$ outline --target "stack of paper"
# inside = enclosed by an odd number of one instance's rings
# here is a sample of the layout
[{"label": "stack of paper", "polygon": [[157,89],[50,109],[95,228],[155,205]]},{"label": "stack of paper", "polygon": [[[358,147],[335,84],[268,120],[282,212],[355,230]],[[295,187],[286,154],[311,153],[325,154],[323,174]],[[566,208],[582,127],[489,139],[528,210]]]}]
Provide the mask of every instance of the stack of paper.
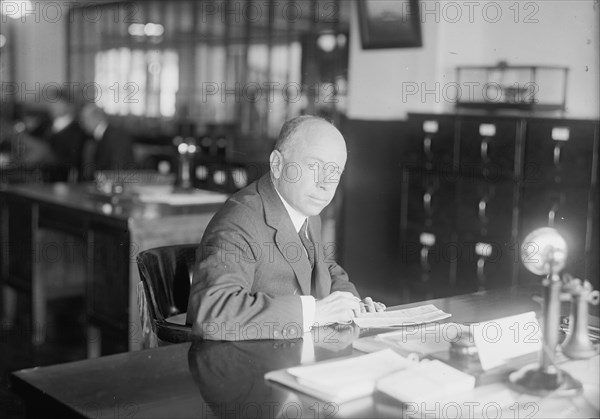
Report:
[{"label": "stack of paper", "polygon": [[392,349],[402,355],[411,359],[415,357],[419,359],[432,354],[442,352],[448,352],[451,346],[451,342],[457,340],[457,331],[461,332],[466,329],[468,333],[468,327],[454,323],[434,324],[431,323],[408,327],[404,327],[396,331],[369,336],[358,339],[352,342],[353,347],[360,351],[369,353],[388,348]]},{"label": "stack of paper", "polygon": [[270,372],[265,375],[266,379],[274,381],[308,394],[319,399],[335,403],[340,403],[371,395],[374,391],[377,380],[414,364],[392,350],[388,349],[366,355],[319,363],[313,365],[290,368]]},{"label": "stack of paper", "polygon": [[436,307],[432,304],[401,310],[397,310],[372,313],[361,313],[353,320],[360,328],[376,328],[398,326],[404,326],[421,324],[446,319],[452,315],[444,312]]},{"label": "stack of paper", "polygon": [[452,395],[467,392],[473,389],[475,385],[475,377],[460,371],[438,360],[431,360],[418,363],[411,367],[388,376],[378,381],[376,389],[404,403],[423,403],[442,400]]}]

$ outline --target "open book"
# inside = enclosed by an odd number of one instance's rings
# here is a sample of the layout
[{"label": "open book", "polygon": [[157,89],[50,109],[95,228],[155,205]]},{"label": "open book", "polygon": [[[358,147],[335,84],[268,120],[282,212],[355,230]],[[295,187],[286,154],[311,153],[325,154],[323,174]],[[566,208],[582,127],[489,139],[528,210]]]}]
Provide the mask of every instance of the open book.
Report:
[{"label": "open book", "polygon": [[274,381],[322,400],[334,403],[341,403],[371,395],[375,388],[377,380],[412,365],[412,362],[390,349],[361,356],[317,363],[312,365],[295,367],[268,372],[264,377],[268,380]]},{"label": "open book", "polygon": [[445,313],[432,304],[401,310],[396,310],[373,313],[361,313],[353,320],[360,328],[377,328],[415,325],[437,321],[445,319],[451,316],[451,314]]}]

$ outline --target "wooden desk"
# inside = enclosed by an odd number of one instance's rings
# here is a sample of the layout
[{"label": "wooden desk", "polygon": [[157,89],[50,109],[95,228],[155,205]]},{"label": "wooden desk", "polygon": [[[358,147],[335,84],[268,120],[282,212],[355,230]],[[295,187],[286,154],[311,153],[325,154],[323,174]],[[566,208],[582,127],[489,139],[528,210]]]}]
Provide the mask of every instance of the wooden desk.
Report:
[{"label": "wooden desk", "polygon": [[[56,294],[64,295],[84,294],[86,298],[86,311],[88,323],[88,357],[140,348],[142,343],[136,288],[139,276],[135,258],[139,251],[155,247],[174,244],[199,243],[208,223],[226,196],[207,192],[216,196],[211,203],[188,205],[171,205],[159,203],[143,203],[128,194],[117,199],[95,192],[91,184],[68,185],[64,184],[41,184],[37,185],[14,185],[0,189],[1,275],[4,291],[5,322],[14,324],[16,290],[31,295],[33,320],[32,330],[34,343],[43,343],[46,335],[46,300]],[[105,333],[115,334],[116,347],[103,346],[101,336]]]},{"label": "wooden desk", "polygon": [[[371,418],[378,417],[400,417],[411,412],[407,407],[378,394],[338,406],[314,399],[263,379],[267,371],[301,364],[304,340],[283,341],[212,342],[199,341],[60,365],[19,371],[11,376],[12,387],[24,400],[32,416],[54,414],[58,417],[171,417],[306,417],[310,418],[343,417]],[[597,356],[591,360],[572,362],[566,368],[584,383],[586,394],[570,399],[538,398],[509,391],[502,382],[476,388],[473,403],[480,403],[479,408],[486,407],[488,417],[499,417],[495,409],[502,408],[502,417],[590,417],[598,415],[599,364]],[[433,301],[439,308],[451,313],[455,322],[485,321],[538,308],[530,299],[532,292],[512,289],[460,296]],[[347,327],[339,330],[319,329],[315,330],[315,360],[321,360],[354,354],[351,343],[359,334],[358,329]],[[426,417],[456,416],[456,406],[443,405]],[[469,405],[459,405],[461,416],[469,417]],[[367,330],[359,333],[365,334],[374,332]]]}]

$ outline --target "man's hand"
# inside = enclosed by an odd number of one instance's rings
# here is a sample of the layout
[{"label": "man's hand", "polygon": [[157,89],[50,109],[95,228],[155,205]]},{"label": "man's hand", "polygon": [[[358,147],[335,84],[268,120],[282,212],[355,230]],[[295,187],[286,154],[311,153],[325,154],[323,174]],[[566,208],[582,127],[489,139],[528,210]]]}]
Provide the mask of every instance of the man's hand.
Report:
[{"label": "man's hand", "polygon": [[322,326],[334,323],[348,323],[361,311],[360,300],[355,296],[349,292],[341,291],[336,291],[328,296],[316,302],[315,324],[318,326]]},{"label": "man's hand", "polygon": [[378,302],[374,302],[371,297],[365,297],[360,303],[360,308],[361,308],[360,312],[382,312],[386,310],[386,306],[383,304]]}]

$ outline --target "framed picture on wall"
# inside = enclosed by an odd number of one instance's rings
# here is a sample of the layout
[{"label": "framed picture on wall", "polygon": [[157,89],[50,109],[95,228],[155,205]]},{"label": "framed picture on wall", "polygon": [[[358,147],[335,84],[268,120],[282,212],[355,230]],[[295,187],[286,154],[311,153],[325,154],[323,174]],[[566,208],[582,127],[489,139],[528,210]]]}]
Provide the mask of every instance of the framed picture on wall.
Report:
[{"label": "framed picture on wall", "polygon": [[398,48],[421,47],[422,43],[418,0],[362,0],[357,2],[362,44],[363,49]]}]

